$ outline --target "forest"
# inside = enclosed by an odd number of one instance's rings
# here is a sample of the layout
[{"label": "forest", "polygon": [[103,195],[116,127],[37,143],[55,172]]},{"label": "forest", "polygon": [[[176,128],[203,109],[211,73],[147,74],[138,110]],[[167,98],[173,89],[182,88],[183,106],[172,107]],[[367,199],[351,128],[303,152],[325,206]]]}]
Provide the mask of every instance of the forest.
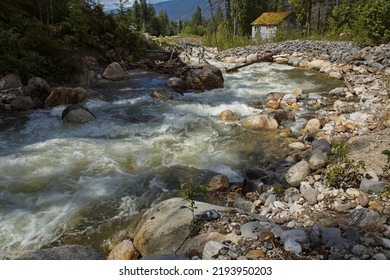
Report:
[{"label": "forest", "polygon": [[[305,39],[350,40],[363,44],[373,45],[390,42],[390,2],[386,0],[233,0],[203,0],[208,2],[212,13],[212,19],[205,19],[199,7],[190,20],[171,21],[164,11],[156,12],[153,6],[146,0],[136,0],[132,8],[128,10],[124,9],[125,0],[118,0],[118,14],[107,14],[99,1],[87,0],[21,0],[16,2],[11,0],[3,0],[0,12],[0,74],[17,73],[25,81],[33,76],[40,76],[52,81],[66,81],[66,74],[72,70],[80,56],[90,54],[103,61],[126,60],[136,59],[144,47],[144,33],[155,36],[194,35],[203,36],[203,44],[223,49],[248,44],[260,44],[265,42],[254,42],[249,38],[251,22],[264,12],[292,10],[297,15],[298,25],[294,32],[285,32],[281,29],[274,40]],[[320,4],[326,8],[325,16],[313,14],[313,7]]]}]

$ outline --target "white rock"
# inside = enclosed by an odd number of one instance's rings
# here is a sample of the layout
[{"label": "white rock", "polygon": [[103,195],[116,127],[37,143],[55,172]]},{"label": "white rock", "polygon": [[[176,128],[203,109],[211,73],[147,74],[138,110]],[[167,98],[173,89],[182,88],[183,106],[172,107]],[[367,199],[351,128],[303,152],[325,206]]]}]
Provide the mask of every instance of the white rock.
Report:
[{"label": "white rock", "polygon": [[285,241],[284,245],[284,249],[289,252],[291,252],[295,254],[300,254],[302,252],[302,248],[300,244],[294,240],[290,238],[289,238]]},{"label": "white rock", "polygon": [[305,180],[305,179],[310,173],[310,166],[308,162],[304,160],[302,160],[294,165],[286,172],[285,177],[286,182],[290,185],[294,187],[295,187],[299,186],[301,182]]},{"label": "white rock", "polygon": [[202,256],[202,260],[211,260],[215,259],[218,255],[220,250],[224,248],[228,248],[225,245],[219,242],[215,241],[211,241],[207,242],[203,250]]}]

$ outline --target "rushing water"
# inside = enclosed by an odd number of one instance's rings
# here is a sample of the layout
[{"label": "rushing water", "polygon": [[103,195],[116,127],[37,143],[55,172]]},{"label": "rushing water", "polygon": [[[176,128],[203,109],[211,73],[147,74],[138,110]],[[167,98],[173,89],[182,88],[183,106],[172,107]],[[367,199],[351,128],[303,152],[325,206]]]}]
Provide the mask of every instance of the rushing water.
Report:
[{"label": "rushing water", "polygon": [[233,181],[241,181],[247,168],[256,166],[257,156],[282,156],[280,147],[284,140],[276,134],[246,130],[236,123],[223,123],[217,119],[221,111],[230,109],[242,118],[262,111],[248,106],[272,91],[288,92],[298,87],[307,92],[323,92],[334,88],[334,81],[327,80],[315,72],[281,65],[263,63],[244,68],[240,72],[225,76],[225,88],[201,93],[186,92],[183,96],[177,94],[172,101],[165,102],[153,99],[149,96],[154,88],[165,88],[166,76],[156,74],[133,72],[126,81],[111,83],[101,83],[94,88],[105,96],[104,100],[90,100],[86,104],[98,119],[85,124],[66,124],[61,121],[61,114],[65,106],[14,115],[1,116],[0,123],[0,251],[33,249],[68,243],[78,243],[90,245],[103,251],[105,245],[112,236],[134,221],[141,211],[161,200],[176,194],[180,180],[208,180],[211,171],[225,174]]}]

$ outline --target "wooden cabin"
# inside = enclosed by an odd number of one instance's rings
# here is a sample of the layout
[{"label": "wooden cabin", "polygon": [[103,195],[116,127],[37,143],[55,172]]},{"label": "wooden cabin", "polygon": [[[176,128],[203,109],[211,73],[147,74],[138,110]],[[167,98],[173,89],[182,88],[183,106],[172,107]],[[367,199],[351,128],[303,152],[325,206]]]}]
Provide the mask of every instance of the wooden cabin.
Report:
[{"label": "wooden cabin", "polygon": [[288,29],[292,29],[296,27],[297,24],[296,17],[291,11],[286,12],[268,12],[264,13],[251,23],[252,27],[252,39],[259,38],[259,37],[264,40],[272,39],[275,35],[276,31],[282,26]]}]

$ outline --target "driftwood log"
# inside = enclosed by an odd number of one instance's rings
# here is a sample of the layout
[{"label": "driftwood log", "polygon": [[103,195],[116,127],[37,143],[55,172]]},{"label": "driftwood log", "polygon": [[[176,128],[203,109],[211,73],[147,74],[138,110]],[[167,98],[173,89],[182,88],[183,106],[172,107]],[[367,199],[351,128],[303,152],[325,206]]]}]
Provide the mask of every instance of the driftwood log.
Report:
[{"label": "driftwood log", "polygon": [[247,66],[257,63],[264,62],[272,62],[273,60],[273,56],[277,53],[270,53],[266,54],[256,60],[252,61],[248,63],[246,63],[242,65],[237,66],[226,70],[226,73],[232,73],[236,72],[240,69]]}]

